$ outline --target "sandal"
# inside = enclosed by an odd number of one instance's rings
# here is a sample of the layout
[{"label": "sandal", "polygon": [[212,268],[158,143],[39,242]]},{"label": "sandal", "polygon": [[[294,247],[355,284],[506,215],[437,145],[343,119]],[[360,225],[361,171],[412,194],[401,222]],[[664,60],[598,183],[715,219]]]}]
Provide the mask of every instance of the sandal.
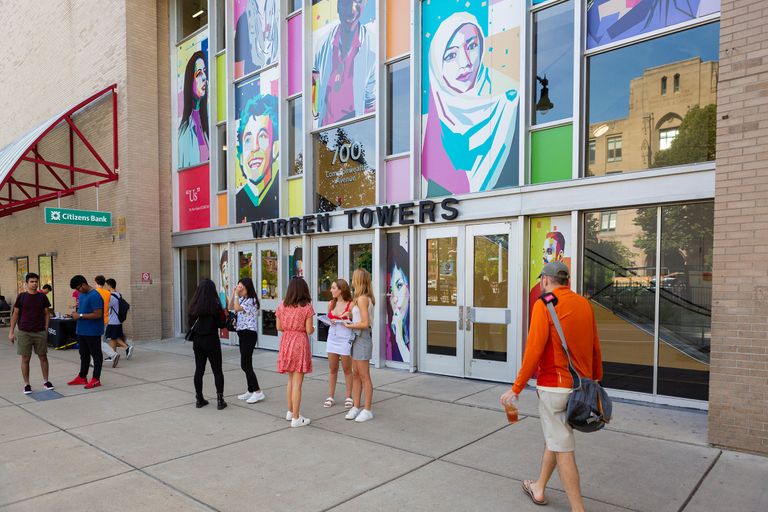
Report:
[{"label": "sandal", "polygon": [[353,407],[354,406],[354,402],[352,398],[350,397],[349,397],[345,399],[344,405],[345,409],[349,409]]},{"label": "sandal", "polygon": [[539,505],[547,505],[548,501],[544,498],[540,501],[535,498],[533,489],[532,489],[531,485],[533,482],[529,480],[524,480],[522,483],[522,488],[525,493],[530,497],[534,504]]},{"label": "sandal", "polygon": [[324,402],[323,407],[325,408],[329,408],[333,406],[335,402],[333,398],[332,397],[328,397]]}]

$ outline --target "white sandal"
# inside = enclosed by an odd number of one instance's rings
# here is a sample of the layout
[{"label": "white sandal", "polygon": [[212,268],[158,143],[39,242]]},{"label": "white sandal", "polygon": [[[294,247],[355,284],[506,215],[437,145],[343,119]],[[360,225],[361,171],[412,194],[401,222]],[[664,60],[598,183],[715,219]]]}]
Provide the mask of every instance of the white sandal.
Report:
[{"label": "white sandal", "polygon": [[345,399],[344,405],[345,409],[349,409],[353,407],[354,406],[354,402],[352,398],[350,397],[349,397]]},{"label": "white sandal", "polygon": [[328,397],[324,402],[323,407],[325,408],[329,408],[333,406],[335,402],[333,398],[332,397]]}]

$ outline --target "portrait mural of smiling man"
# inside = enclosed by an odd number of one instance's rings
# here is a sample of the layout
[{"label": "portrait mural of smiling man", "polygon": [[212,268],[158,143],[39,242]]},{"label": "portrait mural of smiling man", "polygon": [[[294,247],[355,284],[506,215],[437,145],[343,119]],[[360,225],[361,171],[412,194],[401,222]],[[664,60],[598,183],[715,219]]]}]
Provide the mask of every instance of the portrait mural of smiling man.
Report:
[{"label": "portrait mural of smiling man", "polygon": [[182,169],[199,165],[209,161],[208,76],[208,37],[203,33],[184,42],[178,47],[177,60],[177,93],[178,101],[177,110],[179,118],[178,131],[178,155],[177,168]]},{"label": "portrait mural of smiling man", "polygon": [[313,58],[312,81],[312,104],[315,129],[373,112],[376,107],[376,77],[378,46],[378,36],[375,25],[376,15],[376,0],[312,0],[312,44]]},{"label": "portrait mural of smiling man", "polygon": [[237,79],[252,72],[257,71],[270,64],[277,62],[279,54],[279,9],[278,0],[234,0],[235,44],[235,60],[234,78]]},{"label": "portrait mural of smiling man", "polygon": [[422,173],[427,197],[481,192],[518,185],[518,132],[519,92],[521,75],[520,36],[524,0],[468,0],[464,2],[434,1],[422,3],[422,137]]},{"label": "portrait mural of smiling man", "polygon": [[279,107],[278,97],[279,70],[274,67],[252,78],[236,85],[235,102],[237,117],[235,124],[237,130],[236,219],[238,223],[275,218],[279,216]]}]

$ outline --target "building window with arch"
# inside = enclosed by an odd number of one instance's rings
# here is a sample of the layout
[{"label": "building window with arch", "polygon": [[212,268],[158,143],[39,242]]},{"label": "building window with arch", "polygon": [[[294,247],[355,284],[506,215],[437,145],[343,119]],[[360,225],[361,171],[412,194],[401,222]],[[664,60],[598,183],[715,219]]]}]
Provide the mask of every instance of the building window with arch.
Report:
[{"label": "building window with arch", "polygon": [[666,95],[667,89],[667,77],[665,76],[664,75],[661,79],[661,95]]},{"label": "building window with arch", "polygon": [[676,128],[663,129],[659,131],[659,151],[670,149],[674,140],[677,136],[679,132],[679,128],[675,127]]},{"label": "building window with arch", "polygon": [[680,74],[676,73],[673,78],[673,91],[676,93],[680,91]]}]

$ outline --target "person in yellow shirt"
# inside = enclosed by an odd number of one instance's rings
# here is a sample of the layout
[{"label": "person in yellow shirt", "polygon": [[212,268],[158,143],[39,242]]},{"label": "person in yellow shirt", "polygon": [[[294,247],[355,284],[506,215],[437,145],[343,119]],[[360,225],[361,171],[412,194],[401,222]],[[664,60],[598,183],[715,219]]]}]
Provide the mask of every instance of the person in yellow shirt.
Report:
[{"label": "person in yellow shirt", "polygon": [[[96,290],[102,298],[104,305],[104,325],[108,325],[109,315],[109,308],[111,296],[111,292],[105,287],[106,283],[106,279],[103,275],[99,275],[94,278],[97,285]],[[117,366],[120,356],[110,345],[102,340],[102,351],[105,356],[104,361],[111,362],[114,369]]]}]

